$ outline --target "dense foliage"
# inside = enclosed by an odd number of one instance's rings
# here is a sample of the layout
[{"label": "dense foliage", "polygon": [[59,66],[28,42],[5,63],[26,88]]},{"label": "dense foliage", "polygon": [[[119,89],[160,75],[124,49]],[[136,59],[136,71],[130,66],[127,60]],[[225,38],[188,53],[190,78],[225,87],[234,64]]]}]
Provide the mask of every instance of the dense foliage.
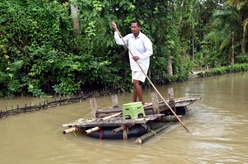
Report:
[{"label": "dense foliage", "polygon": [[[53,93],[70,95],[79,92],[109,88],[131,90],[131,84],[129,64],[126,48],[115,44],[113,37],[113,31],[110,24],[112,20],[116,22],[119,30],[123,36],[129,32],[130,20],[139,19],[142,23],[142,30],[152,41],[154,45],[154,54],[151,59],[151,66],[149,72],[152,81],[159,83],[178,81],[183,81],[188,78],[193,67],[211,67],[231,65],[231,61],[237,63],[244,63],[248,61],[247,31],[246,26],[248,22],[248,3],[244,0],[228,0],[228,2],[217,0],[202,1],[198,0],[178,0],[174,1],[154,0],[75,0],[69,1],[65,0],[1,0],[0,5],[0,56],[0,96],[9,96],[30,93],[35,96],[42,96]],[[79,29],[75,29],[72,22],[76,20],[71,15],[72,6],[78,10]]]},{"label": "dense foliage", "polygon": [[243,64],[234,65],[234,67],[230,65],[228,66],[224,66],[216,68],[213,68],[213,69],[202,72],[201,72],[197,75],[200,77],[206,77],[211,76],[222,75],[235,72],[241,72],[248,71],[248,65],[247,63],[243,63]]}]

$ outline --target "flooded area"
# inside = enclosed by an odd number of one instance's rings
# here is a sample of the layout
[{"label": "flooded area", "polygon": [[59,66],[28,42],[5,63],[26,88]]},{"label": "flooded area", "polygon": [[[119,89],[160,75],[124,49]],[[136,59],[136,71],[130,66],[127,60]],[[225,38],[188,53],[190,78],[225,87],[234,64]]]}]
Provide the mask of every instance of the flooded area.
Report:
[{"label": "flooded area", "polygon": [[[100,140],[87,137],[80,134],[74,135],[73,133],[64,135],[63,132],[62,124],[71,122],[81,118],[91,118],[91,109],[89,100],[62,106],[55,107],[30,113],[25,113],[14,116],[6,117],[0,119],[0,154],[1,164],[77,164],[81,163],[92,164],[135,164],[139,163],[146,164],[159,164],[163,163],[176,164],[225,164],[227,163],[248,164],[248,130],[247,126],[248,122],[248,72],[204,78],[192,79],[186,82],[181,83],[177,83],[156,87],[165,98],[168,99],[167,91],[171,86],[174,90],[174,94],[175,98],[188,97],[200,97],[202,99],[187,107],[189,111],[183,120],[185,126],[189,129],[191,133],[187,132],[180,123],[176,123],[160,133],[142,145],[136,145],[133,143],[134,139],[126,140]],[[44,100],[36,98],[19,97],[12,100],[0,99],[0,106],[2,110],[7,106],[13,106],[39,102]],[[96,97],[98,109],[103,109],[112,107],[111,96]],[[119,104],[130,102],[132,97],[132,93],[124,93],[118,95]],[[154,90],[152,88],[144,90],[144,98],[147,102],[151,102],[150,93]]]}]

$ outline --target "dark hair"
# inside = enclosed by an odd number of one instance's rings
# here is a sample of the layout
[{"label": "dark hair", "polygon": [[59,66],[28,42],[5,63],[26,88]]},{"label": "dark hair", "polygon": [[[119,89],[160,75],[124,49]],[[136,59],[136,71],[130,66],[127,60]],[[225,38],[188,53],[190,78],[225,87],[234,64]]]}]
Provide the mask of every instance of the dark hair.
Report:
[{"label": "dark hair", "polygon": [[138,27],[141,27],[141,25],[140,21],[136,20],[132,20],[134,21],[131,21],[131,25],[133,23],[137,23]]}]

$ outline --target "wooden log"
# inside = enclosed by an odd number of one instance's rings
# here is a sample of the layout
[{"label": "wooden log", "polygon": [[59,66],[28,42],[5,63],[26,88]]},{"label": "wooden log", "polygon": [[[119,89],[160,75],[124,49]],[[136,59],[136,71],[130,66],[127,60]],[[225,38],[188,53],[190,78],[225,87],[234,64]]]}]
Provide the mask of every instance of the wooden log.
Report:
[{"label": "wooden log", "polygon": [[169,102],[172,101],[174,101],[174,92],[173,88],[168,88]]},{"label": "wooden log", "polygon": [[115,94],[111,96],[112,100],[112,104],[113,108],[115,108],[119,107],[117,94]]},{"label": "wooden log", "polygon": [[171,108],[172,106],[175,113],[176,113],[175,103],[174,96],[174,92],[173,88],[168,88],[169,102],[170,105],[172,105]]},{"label": "wooden log", "polygon": [[90,101],[91,106],[92,110],[92,117],[95,118],[96,118],[96,114],[98,110],[97,103],[96,104],[96,99],[95,98],[91,98]]},{"label": "wooden log", "polygon": [[158,113],[156,114],[160,113],[159,105],[158,100],[158,96],[156,92],[151,92],[152,104],[154,112],[154,113]]},{"label": "wooden log", "polygon": [[67,129],[63,131],[63,134],[66,134],[77,131],[78,129],[76,127],[72,127],[72,128]]},{"label": "wooden log", "polygon": [[134,142],[136,144],[142,144],[153,137],[157,134],[165,129],[171,125],[171,123],[166,123],[166,124],[159,128],[153,131],[151,131],[137,138]]},{"label": "wooden log", "polygon": [[129,128],[125,127],[123,131],[123,140],[127,140],[128,138]]}]

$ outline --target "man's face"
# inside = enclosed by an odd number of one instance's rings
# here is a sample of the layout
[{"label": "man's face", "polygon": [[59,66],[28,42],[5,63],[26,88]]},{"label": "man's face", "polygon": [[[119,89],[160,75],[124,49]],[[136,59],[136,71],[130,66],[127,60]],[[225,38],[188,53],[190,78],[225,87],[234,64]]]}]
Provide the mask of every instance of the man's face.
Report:
[{"label": "man's face", "polygon": [[139,34],[140,30],[140,27],[136,24],[138,23],[131,23],[131,29],[132,33],[136,36]]}]

